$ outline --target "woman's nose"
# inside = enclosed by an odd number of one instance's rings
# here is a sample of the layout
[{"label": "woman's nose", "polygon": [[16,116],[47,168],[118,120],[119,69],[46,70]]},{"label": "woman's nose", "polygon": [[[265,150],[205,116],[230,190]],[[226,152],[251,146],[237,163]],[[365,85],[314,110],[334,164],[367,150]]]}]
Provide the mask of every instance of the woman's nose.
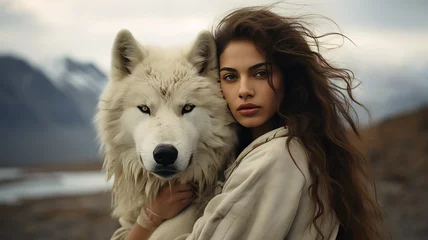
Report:
[{"label": "woman's nose", "polygon": [[245,99],[249,98],[254,96],[255,92],[253,88],[247,78],[242,78],[240,82],[239,95],[240,98]]}]

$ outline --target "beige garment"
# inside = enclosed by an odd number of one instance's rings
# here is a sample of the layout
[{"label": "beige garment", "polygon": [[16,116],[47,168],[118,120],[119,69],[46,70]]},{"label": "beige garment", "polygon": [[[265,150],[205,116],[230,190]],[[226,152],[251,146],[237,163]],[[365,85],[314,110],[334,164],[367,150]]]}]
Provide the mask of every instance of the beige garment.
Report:
[{"label": "beige garment", "polygon": [[[265,134],[258,138],[245,149],[238,157],[236,161],[226,172],[227,180],[221,193],[213,198],[208,204],[202,217],[198,219],[194,226],[192,233],[180,236],[177,240],[205,240],[209,239],[222,240],[234,240],[238,239],[253,240],[299,239],[303,240],[322,239],[311,223],[314,213],[314,206],[309,194],[308,189],[312,182],[309,172],[306,154],[298,141],[294,140],[290,142],[290,151],[296,163],[294,163],[286,147],[287,130],[282,127]],[[325,240],[335,240],[339,227],[339,223],[334,213],[327,212],[320,220],[321,230]]]}]

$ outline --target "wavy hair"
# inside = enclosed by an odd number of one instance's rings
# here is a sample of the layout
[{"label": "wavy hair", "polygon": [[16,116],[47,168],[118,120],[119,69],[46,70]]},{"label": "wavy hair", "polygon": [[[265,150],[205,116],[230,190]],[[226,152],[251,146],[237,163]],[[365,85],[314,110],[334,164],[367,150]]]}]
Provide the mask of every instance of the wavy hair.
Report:
[{"label": "wavy hair", "polygon": [[[336,35],[346,39],[342,33],[333,32],[318,36],[306,27],[309,23],[304,21],[305,17],[285,17],[275,13],[271,9],[274,5],[265,7],[248,7],[235,10],[224,17],[213,31],[217,46],[217,53],[219,57],[230,41],[246,39],[253,42],[256,46],[266,57],[266,63],[271,62],[277,65],[283,73],[284,97],[277,111],[277,116],[289,130],[289,135],[286,148],[289,148],[290,141],[295,138],[299,140],[306,150],[308,157],[308,164],[313,183],[310,188],[309,192],[314,203],[315,213],[312,223],[324,240],[317,221],[329,208],[334,211],[340,222],[340,229],[337,239],[359,240],[364,239],[382,239],[381,226],[383,221],[381,211],[376,198],[374,179],[369,170],[369,163],[361,153],[353,146],[348,138],[349,127],[358,136],[360,136],[356,124],[358,117],[352,105],[354,103],[364,107],[354,97],[352,92],[354,76],[353,72],[349,70],[335,67],[320,54],[320,38]],[[325,201],[321,196],[320,192],[327,193]],[[268,81],[274,92],[271,76]],[[352,116],[357,116],[355,121]]]}]

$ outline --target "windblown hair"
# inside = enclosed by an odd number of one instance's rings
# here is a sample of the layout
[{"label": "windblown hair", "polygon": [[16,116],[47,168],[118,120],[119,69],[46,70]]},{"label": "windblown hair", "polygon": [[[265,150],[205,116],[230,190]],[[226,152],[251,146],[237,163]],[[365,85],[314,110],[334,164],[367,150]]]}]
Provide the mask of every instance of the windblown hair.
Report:
[{"label": "windblown hair", "polygon": [[[330,33],[319,36],[309,29],[303,17],[284,17],[273,12],[270,7],[249,7],[235,10],[222,19],[214,31],[217,47],[217,56],[220,56],[231,40],[248,40],[253,42],[256,46],[266,57],[267,66],[271,63],[279,67],[283,75],[284,97],[277,111],[277,116],[280,120],[281,125],[285,125],[289,131],[287,143],[287,149],[292,139],[297,139],[305,149],[308,157],[308,164],[313,183],[309,190],[315,209],[315,215],[311,223],[324,239],[317,221],[326,213],[327,209],[332,209],[341,223],[338,239],[358,240],[365,239],[382,239],[381,227],[382,223],[382,215],[375,196],[375,186],[374,179],[369,171],[369,163],[365,158],[350,142],[347,135],[349,126],[356,135],[360,137],[354,118],[356,112],[352,105],[354,103],[363,107],[352,95],[354,75],[350,70],[335,67],[324,58],[319,52],[320,46],[319,40],[324,37],[336,35],[345,38],[341,33]],[[273,90],[272,80],[270,75],[269,83]],[[325,202],[321,194],[327,193]]]}]

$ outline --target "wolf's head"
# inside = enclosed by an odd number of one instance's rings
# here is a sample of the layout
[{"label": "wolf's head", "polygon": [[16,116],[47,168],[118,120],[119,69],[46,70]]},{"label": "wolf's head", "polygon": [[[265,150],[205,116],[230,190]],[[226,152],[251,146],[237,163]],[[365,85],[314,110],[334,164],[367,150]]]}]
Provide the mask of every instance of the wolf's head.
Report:
[{"label": "wolf's head", "polygon": [[234,121],[228,110],[219,86],[215,43],[212,35],[208,32],[201,32],[192,46],[188,49],[179,49],[171,50],[155,48],[140,45],[128,30],[123,30],[118,33],[112,49],[112,63],[109,83],[100,98],[99,109],[95,121],[106,156],[104,163],[109,179],[113,174],[115,178],[113,189],[134,187],[151,196],[164,181],[177,179],[182,182],[194,182],[202,187],[212,184],[218,172],[231,155],[236,141],[233,125]]}]

